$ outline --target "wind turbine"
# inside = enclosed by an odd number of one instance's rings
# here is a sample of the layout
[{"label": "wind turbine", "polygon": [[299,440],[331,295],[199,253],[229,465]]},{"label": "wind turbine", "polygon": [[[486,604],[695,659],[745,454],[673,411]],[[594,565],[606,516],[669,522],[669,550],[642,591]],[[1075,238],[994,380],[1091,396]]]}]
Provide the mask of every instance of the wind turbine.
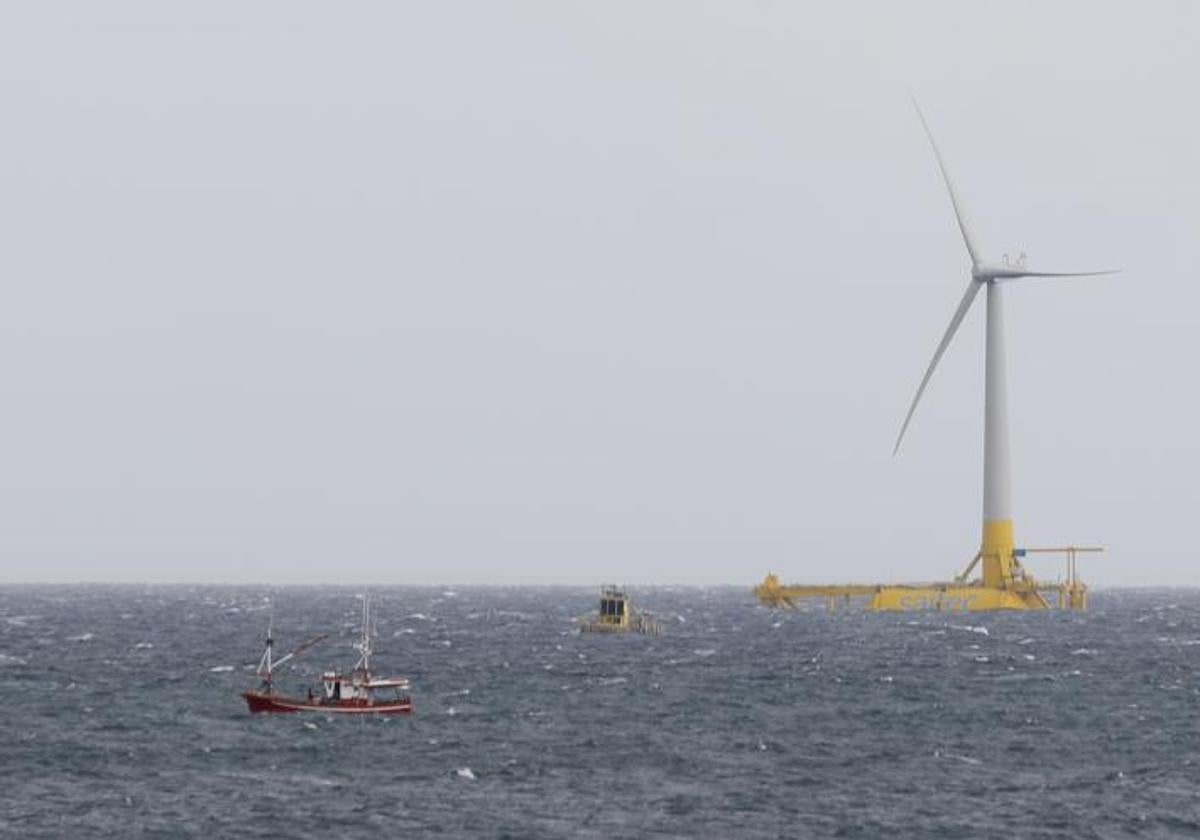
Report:
[{"label": "wind turbine", "polygon": [[983,523],[981,545],[977,558],[983,561],[983,583],[984,587],[1009,588],[1014,578],[1014,542],[1011,503],[1011,484],[1003,303],[1003,282],[1029,277],[1075,277],[1113,274],[1117,271],[1053,272],[1035,271],[1025,267],[1023,256],[1017,264],[997,263],[987,258],[974,231],[924,115],[914,97],[913,104],[931,145],[948,192],[971,263],[970,280],[920,383],[898,435],[893,454],[897,453],[918,404],[938,364],[981,289],[986,288],[986,330]]}]

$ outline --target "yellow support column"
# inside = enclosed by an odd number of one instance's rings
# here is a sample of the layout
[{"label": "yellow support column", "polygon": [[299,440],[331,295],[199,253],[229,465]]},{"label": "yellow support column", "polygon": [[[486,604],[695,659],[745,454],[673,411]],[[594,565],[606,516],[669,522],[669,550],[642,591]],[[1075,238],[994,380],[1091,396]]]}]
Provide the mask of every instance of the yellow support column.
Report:
[{"label": "yellow support column", "polygon": [[1013,572],[1012,568],[1014,548],[1013,523],[1009,518],[1005,520],[985,520],[983,524],[983,532],[980,552],[983,566],[982,577],[984,586],[994,588],[1008,588],[1013,580]]}]

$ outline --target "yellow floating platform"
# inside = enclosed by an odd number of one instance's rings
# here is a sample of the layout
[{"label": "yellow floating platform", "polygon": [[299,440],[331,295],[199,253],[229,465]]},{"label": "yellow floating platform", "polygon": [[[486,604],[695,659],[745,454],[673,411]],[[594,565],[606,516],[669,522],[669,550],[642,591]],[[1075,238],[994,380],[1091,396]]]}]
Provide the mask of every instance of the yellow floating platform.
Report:
[{"label": "yellow floating platform", "polygon": [[[1064,548],[1022,549],[1011,556],[1014,574],[1005,577],[1003,586],[988,586],[981,580],[967,582],[966,578],[980,558],[976,557],[959,578],[952,582],[917,584],[830,584],[808,585],[782,584],[776,574],[769,574],[753,591],[757,599],[766,606],[790,608],[801,598],[825,598],[831,610],[840,602],[848,606],[855,599],[865,599],[865,608],[874,611],[947,611],[1044,610],[1054,606],[1063,609],[1086,610],[1089,590],[1077,577],[1076,555],[1081,552],[1096,552],[1104,549],[1069,546]],[[1051,552],[1067,554],[1067,575],[1063,582],[1039,583],[1023,569],[1018,558],[1029,552]]]}]

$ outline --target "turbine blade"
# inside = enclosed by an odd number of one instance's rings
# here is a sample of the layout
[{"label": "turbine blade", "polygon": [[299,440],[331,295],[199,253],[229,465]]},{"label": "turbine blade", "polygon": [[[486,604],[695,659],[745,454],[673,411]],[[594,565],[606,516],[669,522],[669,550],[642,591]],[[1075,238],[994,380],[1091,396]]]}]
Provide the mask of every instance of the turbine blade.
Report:
[{"label": "turbine blade", "polygon": [[894,447],[893,456],[897,454],[904,436],[921,397],[937,365],[953,338],[958,328],[968,312],[974,300],[980,289],[984,284],[972,279],[969,284],[944,334],[922,379],[906,416]]},{"label": "turbine blade", "polygon": [[971,228],[964,208],[958,196],[957,191],[945,165],[939,149],[926,119],[915,97],[910,95],[911,100],[930,143],[949,194],[963,239],[973,263],[978,263],[982,258],[982,250]]},{"label": "turbine blade", "polygon": [[999,278],[1002,279],[1019,279],[1027,277],[1090,277],[1111,275],[1121,273],[1121,270],[1110,270],[1079,272],[1052,272],[1024,271],[1010,278]]}]

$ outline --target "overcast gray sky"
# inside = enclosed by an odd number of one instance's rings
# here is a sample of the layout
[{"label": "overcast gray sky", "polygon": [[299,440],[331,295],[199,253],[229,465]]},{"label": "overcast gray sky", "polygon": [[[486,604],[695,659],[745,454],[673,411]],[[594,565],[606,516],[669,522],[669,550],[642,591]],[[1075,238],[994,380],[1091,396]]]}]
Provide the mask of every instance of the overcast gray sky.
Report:
[{"label": "overcast gray sky", "polygon": [[[1193,3],[930,3],[556,2],[533,3],[4,3],[0,17],[0,581],[216,581],[444,583],[754,583],[770,568],[795,581],[939,579],[956,572],[978,547],[982,474],[983,306],[976,306],[933,380],[897,459],[890,451],[911,395],[960,295],[970,267],[932,156],[906,96],[917,93],[989,250],[1021,252],[1046,269],[1124,268],[1119,277],[1012,284],[1007,297],[1016,533],[1019,544],[1104,543],[1110,553],[1083,566],[1093,584],[1194,584],[1200,470],[1196,250],[1200,219],[1200,5]],[[1053,578],[1060,561],[1040,558],[1033,569]]]}]

